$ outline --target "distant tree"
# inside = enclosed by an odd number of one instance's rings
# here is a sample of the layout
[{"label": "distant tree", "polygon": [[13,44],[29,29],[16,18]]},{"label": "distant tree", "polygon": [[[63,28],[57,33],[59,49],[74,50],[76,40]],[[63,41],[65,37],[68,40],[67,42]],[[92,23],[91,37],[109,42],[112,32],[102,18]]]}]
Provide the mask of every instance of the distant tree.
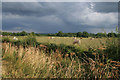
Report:
[{"label": "distant tree", "polygon": [[33,36],[36,34],[33,32],[29,33]]},{"label": "distant tree", "polygon": [[60,31],[57,33],[57,37],[58,36],[62,37],[64,34],[62,31]]},{"label": "distant tree", "polygon": [[78,37],[82,37],[83,34],[80,32],[78,32],[76,36]]},{"label": "distant tree", "polygon": [[48,34],[48,36],[51,36],[51,34]]},{"label": "distant tree", "polygon": [[5,36],[8,34],[6,32],[2,32],[2,35]]},{"label": "distant tree", "polygon": [[88,32],[84,31],[82,37],[84,37],[88,38],[89,34]]},{"label": "distant tree", "polygon": [[16,33],[13,32],[12,36],[16,36]]},{"label": "distant tree", "polygon": [[21,36],[26,36],[28,34],[24,31],[23,31],[21,32],[20,33]]},{"label": "distant tree", "polygon": [[107,36],[110,37],[117,37],[117,34],[112,32],[110,34],[109,32]]},{"label": "distant tree", "polygon": [[97,33],[96,36],[98,38],[105,37],[107,35],[104,33]]},{"label": "distant tree", "polygon": [[73,36],[72,33],[67,33],[68,35],[68,37],[72,37]]},{"label": "distant tree", "polygon": [[94,33],[90,33],[89,36],[90,37],[94,37],[95,39],[95,34]]},{"label": "distant tree", "polygon": [[20,36],[20,35],[19,31],[17,34],[16,32],[16,36]]},{"label": "distant tree", "polygon": [[65,34],[62,36],[66,37],[70,35],[68,33],[63,33]]}]

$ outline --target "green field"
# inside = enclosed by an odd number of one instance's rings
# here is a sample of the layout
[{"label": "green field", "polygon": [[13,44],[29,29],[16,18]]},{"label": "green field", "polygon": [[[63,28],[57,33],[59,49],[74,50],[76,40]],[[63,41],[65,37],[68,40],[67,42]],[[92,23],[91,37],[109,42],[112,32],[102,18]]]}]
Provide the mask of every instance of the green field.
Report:
[{"label": "green field", "polygon": [[[75,39],[81,40],[81,44],[79,45],[76,44],[74,45],[83,49],[94,48],[104,47],[102,46],[104,45],[106,40],[104,39],[100,39],[100,38],[92,40],[89,39],[91,38],[87,38],[79,39],[81,38],[77,38]],[[62,44],[69,45],[73,45],[74,40],[73,37],[56,37],[53,39],[48,39],[48,37],[36,37],[37,41],[43,43],[49,43]]]},{"label": "green field", "polygon": [[[75,38],[81,41],[81,44],[80,45],[76,44],[75,43],[76,48],[77,47],[79,47],[84,50],[85,50],[89,48],[94,48],[95,49],[103,47],[105,47],[106,43],[106,41],[109,39],[103,38],[96,38],[93,40],[89,40],[92,38],[84,38],[80,39],[79,37]],[[73,40],[74,37],[54,37],[53,39],[49,39],[49,37],[42,36],[40,37],[36,36],[36,38],[37,42],[44,43],[54,43],[58,45],[61,44],[69,45],[74,45],[73,42],[74,42],[74,38]],[[16,37],[20,40],[25,38],[27,36],[22,37],[24,36],[18,36]],[[7,36],[12,40],[13,40],[13,36]]]}]

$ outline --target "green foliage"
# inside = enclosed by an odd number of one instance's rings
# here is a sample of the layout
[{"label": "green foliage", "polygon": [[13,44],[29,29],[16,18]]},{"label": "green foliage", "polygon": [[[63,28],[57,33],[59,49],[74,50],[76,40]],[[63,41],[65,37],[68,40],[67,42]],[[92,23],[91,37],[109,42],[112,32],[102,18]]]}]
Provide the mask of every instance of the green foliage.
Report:
[{"label": "green foliage", "polygon": [[31,32],[30,35],[34,36],[36,34],[33,32]]},{"label": "green foliage", "polygon": [[24,31],[15,33],[13,32],[14,33],[11,32],[2,32],[2,35],[5,36],[24,36],[28,35],[28,33]]},{"label": "green foliage", "polygon": [[28,37],[27,35],[27,39],[26,37],[24,41],[23,39],[23,44],[26,45],[36,46],[36,44],[37,42],[35,37],[31,35],[29,35]]},{"label": "green foliage", "polygon": [[80,32],[78,32],[77,35],[77,37],[82,37],[82,33]]},{"label": "green foliage", "polygon": [[11,44],[18,46],[22,45],[22,41],[18,40],[14,40],[10,42],[13,43]]},{"label": "green foliage", "polygon": [[57,34],[57,36],[63,37],[61,36],[63,36],[63,32],[61,31],[60,30]]},{"label": "green foliage", "polygon": [[2,38],[2,42],[4,43],[5,42],[10,42],[10,39],[6,37],[4,38]]},{"label": "green foliage", "polygon": [[53,44],[47,44],[46,47],[47,45],[47,49],[49,53],[52,53],[54,51],[55,52],[58,47],[57,45]]},{"label": "green foliage", "polygon": [[14,45],[18,46],[23,45],[25,47],[30,46],[28,45],[33,46],[35,47],[37,44],[37,42],[35,36],[29,35],[24,39],[20,40],[11,40],[7,37],[2,38],[2,42],[4,43],[5,42],[11,42],[13,46]]},{"label": "green foliage", "polygon": [[98,38],[105,37],[105,33],[97,33],[96,36]]},{"label": "green foliage", "polygon": [[108,33],[107,36],[110,37],[117,37],[117,34],[112,32],[113,33]]},{"label": "green foliage", "polygon": [[84,31],[82,37],[84,37],[88,38],[89,34],[88,32]]},{"label": "green foliage", "polygon": [[24,31],[20,32],[21,36],[26,36],[28,34]]},{"label": "green foliage", "polygon": [[33,33],[35,32],[28,33],[24,31],[15,33],[9,32],[2,32],[2,35],[5,36],[26,36],[30,34],[31,35],[32,34],[34,36],[53,36],[66,37],[86,37],[84,38],[93,37],[99,38],[104,37],[119,37],[118,31],[117,33],[113,33],[113,32],[107,34],[105,33],[99,33],[95,34],[93,33],[89,33],[85,31],[84,32],[70,33],[64,33],[61,31],[60,31],[57,33],[48,33],[50,34],[43,33],[45,34],[41,33],[42,34],[38,33]]},{"label": "green foliage", "polygon": [[111,40],[113,41],[108,41],[107,46],[107,48],[105,52],[108,53],[108,57],[113,60],[118,61],[120,61],[120,50],[119,39],[115,39],[117,38],[113,39]]}]

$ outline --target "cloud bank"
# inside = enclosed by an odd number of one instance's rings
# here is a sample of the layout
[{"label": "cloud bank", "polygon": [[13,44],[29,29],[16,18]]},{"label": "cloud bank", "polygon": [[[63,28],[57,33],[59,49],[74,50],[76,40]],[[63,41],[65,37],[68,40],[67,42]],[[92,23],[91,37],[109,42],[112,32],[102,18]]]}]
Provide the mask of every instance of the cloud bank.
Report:
[{"label": "cloud bank", "polygon": [[115,30],[115,28],[118,24],[118,4],[114,2],[98,2],[100,3],[94,2],[58,2],[60,3],[56,2],[5,2],[2,4],[3,18],[3,30],[14,31],[20,31],[25,30],[29,32],[34,31],[34,32],[47,33],[54,33],[59,31],[68,32],[79,32],[86,31],[94,33],[101,32],[102,32],[104,28],[107,32],[109,32]]}]

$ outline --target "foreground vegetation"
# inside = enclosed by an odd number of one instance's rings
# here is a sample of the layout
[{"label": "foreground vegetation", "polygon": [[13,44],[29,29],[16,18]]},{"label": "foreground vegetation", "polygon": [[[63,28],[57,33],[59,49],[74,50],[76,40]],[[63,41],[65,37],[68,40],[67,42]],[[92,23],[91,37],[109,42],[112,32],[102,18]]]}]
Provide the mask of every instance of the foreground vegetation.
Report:
[{"label": "foreground vegetation", "polygon": [[104,48],[103,46],[95,49],[96,48],[90,48],[86,50],[82,49],[79,47],[71,45],[59,44],[59,45],[52,43],[46,43],[38,42],[34,36],[30,36],[26,37],[22,40],[12,40],[8,38],[3,38],[2,41],[2,64],[3,62],[2,69],[2,77],[5,78],[90,78],[88,79],[95,78],[114,78],[119,79],[120,77],[120,64],[119,60],[120,54],[120,48],[118,44],[118,40],[116,39],[108,40],[104,42],[106,42],[106,46]]}]

